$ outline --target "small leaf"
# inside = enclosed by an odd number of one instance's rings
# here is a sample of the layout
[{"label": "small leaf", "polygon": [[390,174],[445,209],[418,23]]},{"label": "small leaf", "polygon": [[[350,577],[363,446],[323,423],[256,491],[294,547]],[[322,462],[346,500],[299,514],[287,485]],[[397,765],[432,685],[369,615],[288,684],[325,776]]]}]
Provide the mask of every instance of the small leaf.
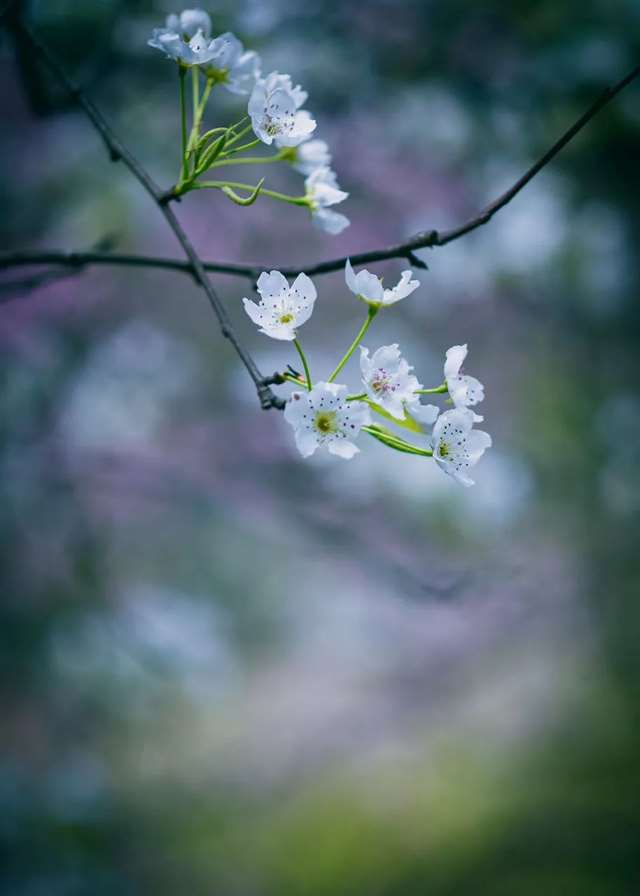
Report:
[{"label": "small leaf", "polygon": [[196,176],[201,174],[209,168],[218,157],[226,145],[227,137],[227,133],[226,132],[211,145],[210,145],[204,153],[197,167]]}]

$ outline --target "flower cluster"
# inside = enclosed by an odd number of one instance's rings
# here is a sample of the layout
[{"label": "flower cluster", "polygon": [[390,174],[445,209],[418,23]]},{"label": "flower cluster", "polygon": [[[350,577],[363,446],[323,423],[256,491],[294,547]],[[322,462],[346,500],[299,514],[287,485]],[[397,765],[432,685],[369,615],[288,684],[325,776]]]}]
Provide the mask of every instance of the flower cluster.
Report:
[{"label": "flower cluster", "polygon": [[[367,308],[366,319],[347,351],[327,378],[313,383],[309,365],[298,338],[298,329],[311,318],[317,297],[316,287],[305,273],[300,273],[291,285],[280,271],[262,272],[257,282],[258,302],[245,298],[243,308],[262,333],[276,340],[294,343],[305,373],[297,373],[292,367],[275,377],[278,383],[290,382],[297,387],[286,403],[284,417],[294,430],[296,444],[303,457],[309,457],[322,445],[332,454],[349,460],[360,450],[356,443],[361,431],[394,450],[423,457],[432,457],[441,469],[465,486],[474,484],[468,473],[492,442],[489,434],[473,427],[484,419],[473,408],[484,399],[484,388],[477,379],[462,372],[468,346],[459,344],[447,350],[442,385],[425,389],[395,342],[371,350],[360,343],[378,313],[411,295],[420,285],[409,270],[403,271],[397,284],[385,289],[380,278],[364,269],[356,273],[347,259],[344,273],[347,287]],[[189,9],[168,16],[164,27],[155,29],[148,43],[178,64],[182,150],[180,175],[167,200],[197,189],[217,189],[239,206],[252,205],[260,195],[307,209],[315,226],[331,234],[340,234],[349,224],[348,218],[334,209],[349,196],[338,184],[328,144],[315,136],[316,121],[305,107],[309,94],[288,75],[275,71],[263,75],[261,60],[256,51],[246,49],[230,31],[213,37],[211,18],[203,9]],[[304,177],[304,194],[295,196],[265,188],[263,176],[255,185],[225,179],[204,179],[209,171],[240,165],[265,165],[282,161]],[[204,129],[203,122],[209,99],[216,85],[248,98],[245,117],[233,124]],[[355,393],[335,380],[359,347],[360,383]],[[424,395],[446,394],[447,409],[421,402]],[[185,80],[191,75],[191,127],[188,133]],[[272,155],[246,153],[259,146],[272,148]],[[408,430],[420,443],[409,442],[397,429]],[[381,421],[395,425],[394,431]]]},{"label": "flower cluster", "polygon": [[[262,333],[272,338],[294,342],[303,364],[304,376],[292,370],[279,375],[279,382],[290,382],[299,387],[287,400],[284,416],[293,429],[297,447],[303,457],[309,457],[322,445],[332,454],[349,459],[360,451],[355,440],[363,431],[388,447],[406,453],[433,458],[442,470],[466,487],[474,484],[468,473],[491,444],[491,436],[473,426],[484,419],[471,409],[484,398],[484,388],[477,379],[461,372],[467,353],[467,345],[455,345],[446,352],[443,384],[424,389],[397,344],[379,346],[373,353],[360,343],[377,313],[414,292],[421,284],[406,270],[393,288],[384,289],[380,278],[364,269],[356,274],[348,259],[345,268],[345,281],[350,291],[367,304],[367,317],[354,341],[329,377],[313,384],[308,363],[298,340],[298,329],[311,317],[317,293],[312,281],[302,272],[291,285],[279,271],[262,272],[257,284],[260,302],[243,299],[246,312]],[[350,394],[347,386],[334,381],[359,346],[360,352],[360,390]],[[414,444],[375,420],[376,416],[418,435],[422,444]],[[422,395],[447,394],[450,408],[441,412],[437,405],[421,403]]]},{"label": "flower cluster", "polygon": [[[154,29],[149,44],[177,63],[180,77],[181,118],[183,143],[181,174],[171,194],[176,197],[194,189],[218,189],[238,205],[250,205],[261,195],[308,209],[314,224],[330,234],[338,234],[350,224],[347,217],[329,208],[347,199],[348,193],[340,189],[331,166],[331,154],[325,141],[313,137],[317,123],[305,106],[309,94],[299,85],[294,85],[291,76],[274,71],[263,76],[260,56],[255,51],[246,49],[234,34],[227,32],[213,37],[211,17],[201,9],[188,9],[168,16],[164,27]],[[237,165],[264,165],[282,161],[305,176],[304,193],[298,196],[284,194],[264,187],[264,177],[256,185],[228,180],[204,180],[203,175],[213,169]],[[247,96],[247,117],[228,127],[217,127],[201,133],[204,113],[214,85],[220,85],[232,93]],[[191,133],[187,136],[186,121],[185,77],[190,69],[192,80],[193,109]],[[273,155],[246,156],[246,152],[260,144],[277,150]],[[255,139],[240,143],[252,130]]]}]

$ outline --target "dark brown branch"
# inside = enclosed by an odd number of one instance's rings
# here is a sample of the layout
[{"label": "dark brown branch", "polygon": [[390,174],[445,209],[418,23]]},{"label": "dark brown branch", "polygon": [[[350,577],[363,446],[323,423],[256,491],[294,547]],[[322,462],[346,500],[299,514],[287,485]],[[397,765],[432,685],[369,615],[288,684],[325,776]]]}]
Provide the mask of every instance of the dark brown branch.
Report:
[{"label": "dark brown branch", "polygon": [[223,336],[228,339],[244,364],[256,387],[262,408],[282,407],[283,403],[265,383],[264,379],[252,357],[240,342],[231,324],[224,306],[207,275],[201,261],[192,244],[170,206],[162,201],[164,192],[116,136],[100,112],[77,85],[67,76],[66,72],[25,22],[19,17],[13,20],[12,26],[18,38],[25,40],[84,111],[101,137],[112,160],[123,162],[155,202],[169,225],[188,258],[187,269],[204,291],[218,320]]},{"label": "dark brown branch", "polygon": [[[445,245],[488,223],[496,213],[504,207],[586,126],[593,117],[640,74],[639,65],[611,88],[606,88],[590,107],[516,183],[473,218],[456,228],[440,232],[435,230],[419,232],[405,242],[382,249],[348,255],[355,266],[395,258],[403,258],[416,267],[426,267],[425,263],[414,254],[417,250]],[[192,265],[183,261],[136,255],[128,255],[100,252],[49,252],[26,252],[0,253],[0,269],[30,264],[50,264],[80,267],[92,264],[107,264],[167,268],[193,274]],[[243,264],[212,262],[203,262],[201,267],[214,272],[246,277],[254,281],[260,271],[274,265]],[[303,270],[309,275],[318,275],[335,271],[343,268],[348,256],[344,256],[301,268],[281,267],[277,268],[286,276],[293,276]]]},{"label": "dark brown branch", "polygon": [[[18,267],[49,265],[80,269],[93,265],[107,265],[156,268],[173,270],[193,275],[191,262],[160,257],[92,250],[86,251],[62,250],[27,250],[23,251],[0,251],[0,270]],[[210,262],[202,261],[203,268],[208,271],[244,277],[253,280],[257,279],[262,269],[240,264]]]}]

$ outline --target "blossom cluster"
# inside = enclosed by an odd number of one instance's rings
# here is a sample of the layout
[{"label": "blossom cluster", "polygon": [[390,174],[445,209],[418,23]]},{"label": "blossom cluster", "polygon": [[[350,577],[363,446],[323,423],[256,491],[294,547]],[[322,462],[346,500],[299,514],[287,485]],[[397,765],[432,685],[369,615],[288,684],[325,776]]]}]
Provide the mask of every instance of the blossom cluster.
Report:
[{"label": "blossom cluster", "polygon": [[[306,375],[295,372],[281,374],[281,379],[306,388],[293,391],[286,404],[284,418],[293,428],[297,447],[303,457],[309,457],[322,445],[332,454],[349,460],[360,451],[355,441],[363,431],[392,449],[415,455],[432,457],[442,470],[464,486],[475,484],[468,473],[492,442],[489,434],[473,427],[484,419],[474,409],[485,397],[481,381],[461,371],[467,355],[467,345],[455,345],[446,352],[443,384],[425,390],[396,343],[378,347],[373,352],[359,343],[379,310],[403,300],[421,285],[405,270],[394,288],[384,289],[379,277],[365,270],[356,273],[348,259],[344,268],[347,288],[367,305],[367,318],[358,335],[331,375],[326,380],[312,381],[307,361],[298,340],[297,330],[311,318],[318,292],[308,275],[300,273],[291,285],[279,271],[263,272],[257,282],[260,302],[243,299],[246,312],[262,333],[274,339],[293,342],[302,360]],[[360,392],[350,393],[346,385],[334,381],[356,349],[360,351]],[[375,420],[376,415],[410,431],[420,438],[420,445],[413,444]],[[442,412],[437,405],[421,403],[422,395],[446,394],[450,407]]]},{"label": "blossom cluster", "polygon": [[[435,460],[440,468],[464,486],[473,485],[469,472],[492,442],[488,433],[474,427],[484,419],[474,409],[485,398],[482,383],[461,370],[467,354],[467,345],[453,345],[446,353],[443,384],[425,389],[396,342],[370,350],[361,343],[376,315],[411,295],[420,285],[409,270],[403,271],[397,284],[385,289],[380,278],[364,269],[356,273],[348,259],[345,266],[346,287],[367,306],[367,318],[350,346],[328,377],[314,382],[298,337],[298,329],[311,318],[317,298],[316,288],[306,273],[300,273],[291,285],[280,271],[262,272],[257,282],[259,302],[244,298],[244,309],[261,333],[273,339],[294,343],[305,373],[299,373],[290,366],[274,380],[281,384],[289,382],[297,387],[286,401],[284,416],[293,429],[297,447],[303,457],[309,457],[322,445],[332,454],[349,460],[361,450],[356,443],[362,431],[390,449]],[[217,189],[240,206],[252,205],[261,194],[309,210],[313,223],[330,234],[340,234],[349,224],[348,218],[334,209],[349,196],[338,184],[328,144],[315,136],[316,121],[305,107],[309,94],[287,74],[273,71],[263,76],[260,55],[244,46],[231,31],[213,37],[211,17],[202,9],[189,9],[168,16],[164,27],[155,29],[148,43],[178,64],[182,148],[180,176],[167,198],[174,198],[195,189]],[[286,195],[264,186],[264,176],[256,185],[224,179],[203,179],[208,172],[236,165],[262,165],[283,162],[304,176],[304,195]],[[232,125],[202,129],[208,101],[216,85],[247,99],[246,116]],[[360,367],[359,391],[352,392],[336,380],[358,348]],[[185,80],[191,75],[191,127],[188,133]],[[423,395],[444,395],[448,408],[422,402]],[[247,156],[247,152],[259,145],[276,150],[272,155]],[[408,430],[415,437],[412,443],[396,430]]]},{"label": "blossom cluster", "polygon": [[[154,29],[148,44],[179,64],[182,91],[184,76],[191,69],[194,96],[193,124],[188,142],[183,128],[183,166],[181,176],[173,192],[177,196],[192,189],[210,188],[222,190],[226,196],[241,205],[250,205],[260,194],[309,209],[314,225],[331,234],[338,234],[349,225],[349,218],[331,208],[347,199],[348,193],[340,188],[331,165],[332,158],[327,142],[313,137],[317,123],[305,106],[308,93],[293,82],[290,76],[276,71],[263,75],[260,56],[254,50],[247,50],[234,34],[227,32],[213,37],[211,17],[202,9],[188,9],[168,16],[164,27]],[[300,196],[288,196],[263,187],[264,179],[255,185],[225,181],[202,181],[202,174],[215,168],[236,164],[263,164],[283,161],[305,176],[305,193]],[[246,119],[226,128],[215,128],[201,136],[202,117],[211,91],[217,84],[234,94],[248,96]],[[273,156],[240,157],[245,151],[260,143],[278,150]],[[256,139],[239,147],[237,141],[252,129]],[[184,122],[184,94],[181,93],[182,117]],[[199,92],[201,79],[205,86],[201,97]]]}]

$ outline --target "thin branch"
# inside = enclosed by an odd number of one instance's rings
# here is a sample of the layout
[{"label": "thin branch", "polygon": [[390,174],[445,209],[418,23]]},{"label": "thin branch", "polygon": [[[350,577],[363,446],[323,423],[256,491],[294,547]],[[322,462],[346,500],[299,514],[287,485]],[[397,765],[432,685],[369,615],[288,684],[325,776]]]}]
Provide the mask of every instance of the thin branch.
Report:
[{"label": "thin branch", "polygon": [[[0,251],[0,270],[16,267],[51,265],[80,269],[93,265],[106,265],[155,268],[173,270],[194,276],[190,262],[177,259],[169,259],[162,257],[100,251],[48,250],[26,250],[24,251]],[[210,262],[202,261],[203,268],[208,271],[244,277],[252,280],[256,280],[263,268],[239,264]]]},{"label": "thin branch", "polygon": [[164,192],[118,138],[95,105],[69,77],[48,49],[22,19],[17,18],[13,26],[19,37],[25,40],[84,111],[101,137],[112,161],[121,160],[156,203],[183,249],[189,261],[187,268],[204,291],[218,320],[223,336],[228,339],[244,364],[255,385],[262,409],[281,408],[284,404],[265,383],[264,379],[252,357],[240,342],[230,322],[226,310],[206,273],[202,263],[191,242],[169,205],[163,201]]},{"label": "thin branch", "polygon": [[[329,260],[305,267],[278,267],[285,276],[294,276],[302,270],[310,276],[332,272],[343,268],[348,256],[354,266],[395,258],[405,258],[413,267],[426,268],[426,264],[414,254],[417,250],[443,246],[488,223],[496,213],[506,206],[613,98],[640,75],[640,66],[637,66],[613,87],[606,88],[590,107],[552,146],[549,150],[518,179],[511,187],[474,217],[454,229],[440,232],[435,230],[419,232],[404,242],[383,249],[364,252]],[[0,269],[31,264],[50,264],[74,267],[97,264],[166,268],[193,274],[192,264],[186,262],[149,256],[96,252],[35,251],[31,252],[0,252]],[[210,271],[249,278],[254,281],[261,270],[274,266],[270,265],[212,262],[202,262],[202,268]]]}]

